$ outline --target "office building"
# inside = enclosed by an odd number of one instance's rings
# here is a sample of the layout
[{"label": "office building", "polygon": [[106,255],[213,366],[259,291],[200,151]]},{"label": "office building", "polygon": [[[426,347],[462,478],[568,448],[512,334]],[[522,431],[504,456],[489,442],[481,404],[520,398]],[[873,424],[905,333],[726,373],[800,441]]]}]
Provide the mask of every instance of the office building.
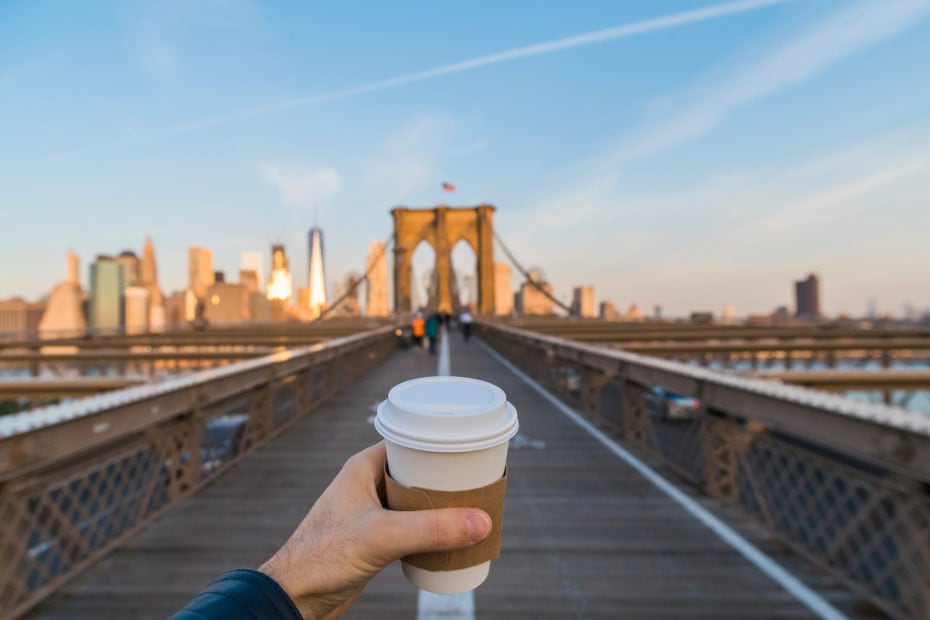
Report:
[{"label": "office building", "polygon": [[513,313],[514,307],[514,297],[512,283],[512,274],[510,266],[504,262],[495,262],[494,266],[495,304],[495,314],[499,316],[507,316]]},{"label": "office building", "polygon": [[147,288],[140,286],[131,286],[124,289],[124,316],[125,330],[128,334],[148,332],[150,311],[150,294]]},{"label": "office building", "polygon": [[114,260],[122,266],[123,270],[123,280],[126,287],[134,286],[139,282],[140,276],[140,262],[138,256],[132,250],[123,250]]},{"label": "office building", "polygon": [[239,283],[243,286],[250,292],[261,292],[261,281],[257,272],[252,269],[240,269],[239,274]]},{"label": "office building", "polygon": [[164,329],[166,322],[166,310],[164,304],[164,298],[158,282],[157,269],[154,246],[151,238],[147,235],[139,265],[139,286],[146,288],[149,294],[149,330],[160,331]]},{"label": "office building", "polygon": [[796,316],[804,318],[816,318],[820,316],[819,281],[816,275],[810,274],[807,279],[795,282],[796,304]]},{"label": "office building", "polygon": [[211,324],[224,324],[241,323],[249,320],[249,291],[243,285],[229,283],[221,280],[215,282],[208,288],[207,295],[204,301],[204,318]]},{"label": "office building", "polygon": [[182,325],[188,320],[186,316],[186,291],[176,291],[164,298],[164,304],[165,322],[167,326],[178,327]]},{"label": "office building", "polygon": [[207,293],[207,289],[214,283],[214,275],[212,254],[208,249],[200,247],[191,247],[188,249],[189,259],[189,272],[188,289],[192,292],[194,296],[201,300],[205,298]]},{"label": "office building", "polygon": [[86,329],[87,323],[84,311],[85,294],[81,288],[79,278],[80,264],[79,257],[73,252],[68,253],[66,267],[66,280],[56,285],[48,297],[44,312],[38,324],[39,335],[43,338],[72,337],[82,335]]},{"label": "office building", "polygon": [[620,318],[620,314],[614,303],[608,300],[605,300],[600,303],[599,318],[606,320],[617,320]]},{"label": "office building", "polygon": [[584,285],[573,289],[572,315],[584,318],[592,318],[596,317],[596,309],[594,291],[594,287],[590,285]]},{"label": "office building", "polygon": [[308,306],[310,310],[310,318],[318,317],[327,304],[326,294],[324,261],[323,240],[322,231],[315,226],[308,232],[308,255],[309,259],[308,268],[308,281],[309,297]]},{"label": "office building", "polygon": [[[525,282],[521,288],[522,315],[529,316],[537,315],[542,316],[554,314],[554,303],[551,298],[553,289],[549,283],[541,280],[537,280],[538,288],[529,282]],[[542,292],[539,288],[543,288]]]},{"label": "office building", "polygon": [[0,333],[21,333],[23,337],[32,337],[31,333],[38,329],[39,323],[45,308],[45,302],[29,302],[17,297],[5,300],[0,300]]},{"label": "office building", "polygon": [[253,322],[267,322],[271,320],[271,303],[263,293],[259,291],[252,291],[248,293],[248,302],[249,320]]},{"label": "office building", "polygon": [[[265,283],[264,274],[264,257],[261,251],[250,250],[242,252],[240,260],[240,275],[245,271],[249,271],[253,272],[258,283],[258,288],[254,290],[261,290]],[[240,276],[240,282],[247,285],[252,284],[244,282]]]},{"label": "office building", "polygon": [[372,317],[386,317],[390,314],[388,294],[388,272],[386,250],[386,243],[372,241],[369,245],[369,250],[366,262],[367,281],[366,286],[366,315]]},{"label": "office building", "polygon": [[267,283],[266,290],[266,296],[269,301],[288,302],[293,298],[293,282],[291,274],[289,270],[289,265],[284,246],[280,244],[272,245],[272,271]]},{"label": "office building", "polygon": [[123,265],[110,257],[101,255],[90,265],[89,294],[89,321],[90,327],[100,330],[117,330],[123,326],[123,298],[125,286]]}]

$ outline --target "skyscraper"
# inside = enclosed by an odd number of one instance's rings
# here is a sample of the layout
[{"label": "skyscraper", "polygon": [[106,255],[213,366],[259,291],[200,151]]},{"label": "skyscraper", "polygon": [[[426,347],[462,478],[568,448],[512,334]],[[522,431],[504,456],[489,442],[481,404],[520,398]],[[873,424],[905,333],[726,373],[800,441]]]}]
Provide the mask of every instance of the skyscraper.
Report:
[{"label": "skyscraper", "polygon": [[80,264],[79,257],[73,252],[69,252],[67,259],[66,280],[56,285],[48,297],[48,301],[44,312],[38,324],[40,336],[44,338],[67,337],[80,335],[85,331],[87,325],[82,308],[85,297],[79,282],[79,274]]},{"label": "skyscraper", "polygon": [[268,300],[275,301],[289,301],[293,295],[293,283],[289,268],[284,246],[280,244],[274,244],[272,247],[272,272],[269,278],[266,289],[267,291],[266,295]]},{"label": "skyscraper", "polygon": [[240,260],[240,273],[243,271],[253,271],[259,285],[259,290],[265,284],[264,273],[264,258],[261,251],[243,251]]},{"label": "skyscraper", "polygon": [[495,313],[500,316],[510,315],[514,308],[514,296],[513,292],[510,266],[504,262],[496,262],[494,266],[495,268]]},{"label": "skyscraper", "polygon": [[308,236],[309,250],[309,266],[308,273],[309,305],[311,318],[317,318],[325,308],[326,302],[325,274],[323,258],[323,244],[322,231],[315,225],[309,232]]},{"label": "skyscraper", "polygon": [[123,250],[114,260],[123,267],[124,273],[123,279],[126,287],[134,286],[139,282],[140,262],[138,256],[131,250]]},{"label": "skyscraper", "polygon": [[189,280],[188,287],[198,299],[204,299],[207,293],[207,289],[214,283],[214,275],[212,258],[212,254],[208,249],[200,247],[189,247]]},{"label": "skyscraper", "polygon": [[373,241],[369,245],[369,251],[366,263],[366,272],[368,273],[366,307],[367,316],[378,317],[385,317],[389,315],[388,294],[388,276],[386,250],[386,244],[381,242]]},{"label": "skyscraper", "polygon": [[140,286],[129,286],[124,289],[124,322],[126,329],[126,333],[143,333],[147,330],[149,325],[150,305],[150,294],[147,288]]},{"label": "skyscraper", "polygon": [[123,325],[123,296],[125,287],[123,266],[108,256],[98,256],[95,262],[90,265],[89,308],[90,326],[94,328],[117,329]]},{"label": "skyscraper", "polygon": [[810,274],[807,279],[795,282],[796,302],[796,316],[807,318],[816,318],[820,316],[819,281],[815,274]]},{"label": "skyscraper", "polygon": [[146,236],[141,259],[139,263],[139,286],[145,288],[148,292],[148,304],[149,310],[148,323],[150,328],[159,330],[163,328],[166,322],[166,314],[163,295],[158,283],[156,262],[154,246],[151,237]]},{"label": "skyscraper", "polygon": [[594,287],[590,285],[584,285],[573,289],[572,315],[584,318],[594,318],[596,315],[596,311],[594,291]]}]

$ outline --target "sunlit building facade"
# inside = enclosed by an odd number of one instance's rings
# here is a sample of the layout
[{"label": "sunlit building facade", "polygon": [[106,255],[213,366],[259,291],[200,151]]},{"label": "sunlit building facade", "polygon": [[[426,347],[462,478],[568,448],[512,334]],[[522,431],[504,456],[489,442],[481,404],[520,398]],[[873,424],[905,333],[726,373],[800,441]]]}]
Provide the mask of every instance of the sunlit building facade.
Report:
[{"label": "sunlit building facade", "polygon": [[147,331],[149,326],[150,302],[150,295],[147,288],[140,286],[131,286],[124,289],[124,318],[126,333],[143,333]]},{"label": "sunlit building facade", "polygon": [[214,283],[214,275],[212,254],[208,249],[200,247],[192,247],[188,248],[189,262],[188,266],[189,272],[188,289],[199,299],[204,299],[207,293],[207,289]]},{"label": "sunlit building facade", "polygon": [[163,294],[158,283],[157,268],[154,246],[151,237],[146,237],[142,255],[139,264],[139,280],[138,285],[145,288],[148,292],[149,306],[149,314],[148,321],[150,330],[163,330],[167,321]]},{"label": "sunlit building facade", "polygon": [[80,260],[76,253],[70,252],[67,257],[66,274],[66,280],[56,285],[48,297],[45,309],[38,326],[40,337],[47,338],[68,337],[82,335],[87,326],[87,322],[84,313],[83,307],[85,296],[80,284],[79,274],[80,270]]},{"label": "sunlit building facade", "polygon": [[369,245],[369,250],[366,262],[366,272],[368,276],[366,286],[366,315],[373,317],[385,317],[389,315],[388,283],[388,272],[386,250],[386,244],[381,242],[373,241]]},{"label": "sunlit building facade", "polygon": [[495,282],[495,313],[499,316],[506,316],[511,314],[514,309],[514,295],[512,285],[512,272],[510,266],[505,262],[497,262],[494,264]]},{"label": "sunlit building facade", "polygon": [[595,303],[594,287],[589,284],[573,288],[572,315],[584,318],[594,318],[597,314],[597,309]]},{"label": "sunlit building facade", "polygon": [[272,271],[267,283],[266,292],[267,299],[271,301],[286,302],[292,299],[293,295],[293,280],[289,268],[284,246],[280,244],[276,244],[272,246]]},{"label": "sunlit building facade", "polygon": [[323,243],[322,231],[317,227],[313,227],[308,233],[309,253],[308,285],[309,295],[308,304],[311,318],[317,318],[326,307],[327,300],[326,295]]}]

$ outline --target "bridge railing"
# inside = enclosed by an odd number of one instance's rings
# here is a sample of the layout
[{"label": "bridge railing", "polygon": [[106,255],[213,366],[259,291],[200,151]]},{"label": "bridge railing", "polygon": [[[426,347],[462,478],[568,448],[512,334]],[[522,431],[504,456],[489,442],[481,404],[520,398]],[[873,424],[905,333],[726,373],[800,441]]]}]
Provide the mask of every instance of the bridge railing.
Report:
[{"label": "bridge railing", "polygon": [[635,354],[591,346],[487,322],[480,325],[481,338],[532,377],[587,415],[609,421],[627,443],[661,460],[687,482],[743,511],[894,618],[930,618],[930,416],[758,379],[750,379]]},{"label": "bridge railing", "polygon": [[394,326],[380,329],[214,369],[158,384],[129,388],[52,407],[0,418],[0,618],[19,616],[144,525],[225,471],[232,463],[306,413],[384,358],[395,349]]}]

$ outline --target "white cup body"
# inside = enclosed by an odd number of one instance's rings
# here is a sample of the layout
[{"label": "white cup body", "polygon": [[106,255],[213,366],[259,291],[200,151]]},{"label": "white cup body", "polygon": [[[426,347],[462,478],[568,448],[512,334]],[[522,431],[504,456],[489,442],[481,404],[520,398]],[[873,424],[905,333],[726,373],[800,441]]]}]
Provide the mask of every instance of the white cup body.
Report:
[{"label": "white cup body", "polygon": [[[392,478],[403,486],[445,491],[457,491],[477,488],[494,483],[504,475],[509,441],[477,451],[452,453],[422,451],[399,445],[387,439],[386,444],[388,466]],[[489,574],[490,562],[462,569],[446,571],[430,571],[402,562],[403,571],[410,582],[421,589],[440,594],[454,594],[469,591],[483,583]]]}]

